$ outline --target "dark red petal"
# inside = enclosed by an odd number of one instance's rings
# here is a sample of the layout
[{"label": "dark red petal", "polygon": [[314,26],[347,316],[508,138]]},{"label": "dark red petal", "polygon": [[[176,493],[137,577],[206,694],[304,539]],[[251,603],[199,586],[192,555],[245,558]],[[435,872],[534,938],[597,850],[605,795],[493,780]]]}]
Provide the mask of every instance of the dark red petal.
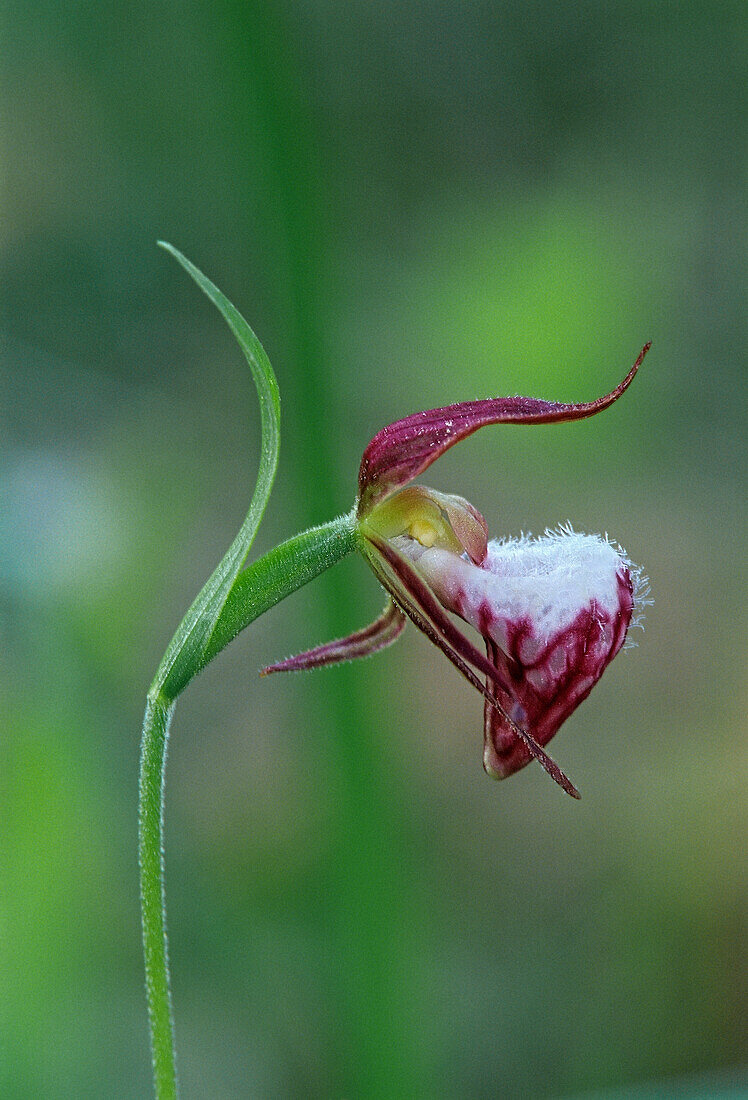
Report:
[{"label": "dark red petal", "polygon": [[405,625],[405,617],[397,606],[389,600],[381,616],[367,627],[344,638],[324,644],[282,661],[268,666],[260,671],[262,676],[281,671],[295,671],[315,668],[368,656],[392,644],[401,633]]},{"label": "dark red petal", "polygon": [[[380,582],[422,632],[442,651],[474,688],[482,694],[500,719],[554,780],[559,785],[574,798],[581,798],[579,792],[559,767],[528,732],[519,727],[506,712],[499,701],[497,688],[504,692],[504,684],[497,669],[460,631],[444,611],[441,605],[406,557],[374,533],[366,532],[366,540],[376,553],[369,557],[370,563]],[[468,665],[470,664],[479,669],[487,678],[491,686],[484,685]],[[386,563],[393,575],[394,581],[382,567]]]},{"label": "dark red petal", "polygon": [[358,516],[364,516],[382,499],[420,474],[445,451],[483,426],[498,423],[546,423],[587,418],[608,407],[622,395],[632,380],[651,345],[647,342],[626,378],[610,393],[590,403],[565,404],[524,397],[501,397],[461,403],[441,408],[416,413],[383,428],[370,442],[364,451],[359,474]]}]

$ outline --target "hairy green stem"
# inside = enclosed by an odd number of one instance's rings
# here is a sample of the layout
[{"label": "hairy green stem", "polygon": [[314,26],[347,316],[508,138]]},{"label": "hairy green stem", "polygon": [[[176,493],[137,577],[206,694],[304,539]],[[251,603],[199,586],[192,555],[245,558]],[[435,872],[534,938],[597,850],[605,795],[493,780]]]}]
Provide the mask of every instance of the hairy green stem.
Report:
[{"label": "hairy green stem", "polygon": [[151,1037],[155,1094],[159,1100],[174,1100],[177,1096],[177,1081],[172,1019],[165,909],[163,823],[165,768],[168,733],[175,705],[149,693],[144,720],[141,747],[139,814],[139,847],[142,921],[148,1007]]},{"label": "hairy green stem", "polygon": [[[164,806],[165,770],[169,729],[176,699],[167,697],[155,681],[148,695],[141,744],[139,811],[139,845],[142,923],[155,1091],[157,1100],[175,1100],[178,1093],[171,1002],[164,878]],[[185,671],[179,691],[237,635],[260,615],[357,548],[356,526],[352,513],[297,535],[276,547],[238,574],[203,653]]]}]

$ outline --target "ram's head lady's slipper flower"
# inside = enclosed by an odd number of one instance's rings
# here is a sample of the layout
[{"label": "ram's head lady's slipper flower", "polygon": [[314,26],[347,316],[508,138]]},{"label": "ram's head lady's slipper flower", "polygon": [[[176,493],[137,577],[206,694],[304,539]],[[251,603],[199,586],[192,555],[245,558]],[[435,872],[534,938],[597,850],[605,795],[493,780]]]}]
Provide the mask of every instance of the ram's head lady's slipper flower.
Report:
[{"label": "ram's head lady's slipper flower", "polygon": [[[465,499],[410,483],[446,450],[485,425],[499,423],[546,423],[587,418],[608,407],[627,389],[649,348],[646,344],[626,378],[608,395],[585,404],[561,404],[521,397],[486,399],[417,413],[383,428],[369,443],[362,457],[356,513],[361,550],[389,597],[378,621],[361,631],[273,665],[264,672],[304,669],[369,655],[397,639],[408,617],[447,657],[484,698],[484,769],[495,778],[508,777],[535,758],[571,796],[579,793],[543,748],[593,687],[624,642],[632,618],[645,602],[646,584],[623,552],[606,538],[575,533],[567,525],[538,538],[489,540],[483,516]],[[456,615],[476,629],[485,641],[485,656],[448,614]]]}]

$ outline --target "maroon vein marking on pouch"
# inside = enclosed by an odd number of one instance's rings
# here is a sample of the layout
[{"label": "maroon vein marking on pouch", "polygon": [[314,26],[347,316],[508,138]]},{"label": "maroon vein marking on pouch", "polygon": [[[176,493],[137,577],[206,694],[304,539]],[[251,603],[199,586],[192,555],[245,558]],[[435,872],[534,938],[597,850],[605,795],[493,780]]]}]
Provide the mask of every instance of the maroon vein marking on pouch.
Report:
[{"label": "maroon vein marking on pouch", "polygon": [[[367,534],[366,538],[388,564],[408,595],[407,605],[403,603],[402,608],[431,641],[440,648],[462,674],[498,712],[554,781],[573,797],[578,799],[582,796],[562,770],[527,731],[518,726],[509,716],[498,701],[468,666],[467,662],[475,666],[502,690],[506,691],[499,673],[454,625],[442,609],[438,601],[407,560],[384,540],[373,534]],[[428,625],[432,629],[424,629],[423,620],[417,611],[414,618],[411,596],[432,621]],[[387,590],[392,591],[380,572],[372,562],[376,574]],[[402,600],[402,592],[392,592],[395,599]]]}]

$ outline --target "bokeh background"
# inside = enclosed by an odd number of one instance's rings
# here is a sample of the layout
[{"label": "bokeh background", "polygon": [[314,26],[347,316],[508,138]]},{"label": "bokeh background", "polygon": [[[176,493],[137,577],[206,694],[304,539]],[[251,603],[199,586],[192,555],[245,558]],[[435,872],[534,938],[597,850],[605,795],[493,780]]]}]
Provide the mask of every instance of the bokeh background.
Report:
[{"label": "bokeh background", "polygon": [[654,349],[627,397],[602,417],[569,426],[488,429],[445,456],[426,481],[472,499],[500,535],[570,520],[579,530],[608,530],[650,574],[655,603],[636,639],[552,745],[584,795],[573,804],[534,766],[500,786],[481,773],[482,703],[413,629],[395,648],[361,665],[260,682],[261,664],[362,625],[379,610],[382,595],[361,561],[348,560],[260,620],[190,687],[176,710],[167,787],[167,873],[177,1039],[185,1097],[446,1098],[745,1095],[746,777],[745,461],[740,189],[743,7],[739,2],[417,3],[124,0],[9,4],[3,10],[0,488],[2,942],[0,1095],[10,1098],[146,1097],[151,1087],[140,946],[136,850],[137,761],[144,693],[173,628],[241,523],[257,470],[258,416],[246,365],[217,313],[155,241],[168,238],[220,285],[255,326],[277,371],[284,405],[280,475],[255,551],[351,507],[361,448],[380,426],[415,409],[502,392],[585,400],[613,387],[649,338]]}]

